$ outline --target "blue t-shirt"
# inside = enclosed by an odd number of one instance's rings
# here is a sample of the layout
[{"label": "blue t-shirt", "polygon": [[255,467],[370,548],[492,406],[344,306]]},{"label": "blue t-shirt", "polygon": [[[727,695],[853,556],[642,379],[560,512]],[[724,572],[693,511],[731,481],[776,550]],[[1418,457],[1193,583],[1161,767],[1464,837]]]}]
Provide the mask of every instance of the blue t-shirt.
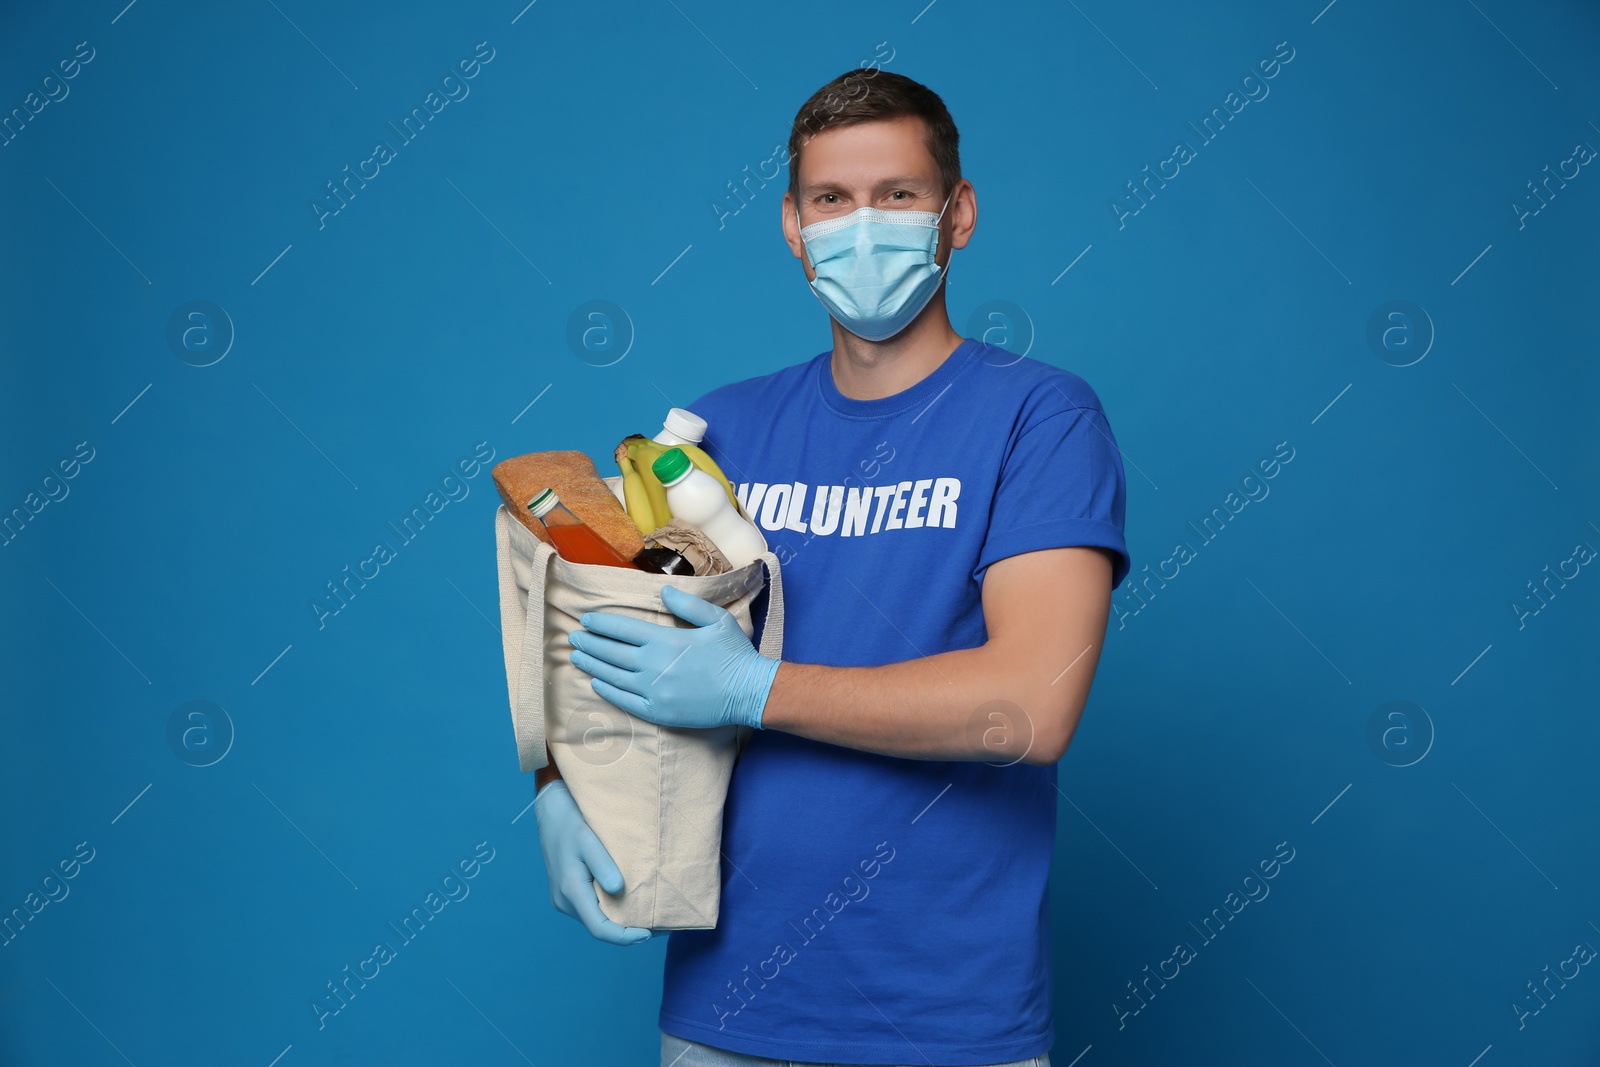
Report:
[{"label": "blue t-shirt", "polygon": [[[864,1063],[992,1064],[1043,1054],[1052,1046],[1049,885],[1057,806],[1056,766],[897,758],[772,731],[753,733],[734,769],[725,806],[720,916],[715,930],[674,930],[668,943],[659,1027],[675,1036],[775,1059]],[[1110,426],[1090,385],[1070,372],[968,338],[934,372],[904,391],[871,401],[846,397],[834,385],[829,351],[807,362],[714,389],[689,408],[709,422],[706,446],[762,529],[781,566],[785,609],[784,660],[834,666],[877,666],[985,644],[980,585],[989,564],[1010,555],[1058,546],[1097,545],[1115,552],[1113,589],[1130,570],[1124,538],[1125,475]]]}]

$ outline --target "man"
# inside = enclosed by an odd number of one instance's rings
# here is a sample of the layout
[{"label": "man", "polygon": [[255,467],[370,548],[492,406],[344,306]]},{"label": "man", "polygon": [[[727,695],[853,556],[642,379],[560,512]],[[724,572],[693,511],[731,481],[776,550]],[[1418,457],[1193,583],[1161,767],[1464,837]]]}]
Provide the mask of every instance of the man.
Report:
[{"label": "man", "polygon": [[[829,82],[799,110],[790,143],[790,187],[782,201],[784,237],[832,321],[833,349],[804,363],[711,390],[690,407],[709,422],[708,443],[781,562],[786,608],[784,660],[762,657],[724,609],[667,586],[662,603],[693,627],[666,627],[602,612],[585,615],[571,656],[603,697],[635,715],[672,726],[707,727],[736,721],[756,727],[736,765],[724,811],[722,894],[717,928],[671,932],[660,1015],[663,1067],[783,1062],[1047,1066],[1052,1042],[1048,877],[1057,808],[1056,770],[1091,688],[1114,590],[1131,567],[1123,533],[1125,486],[1119,452],[1095,392],[1077,375],[958,335],[949,324],[943,285],[953,251],[966,246],[977,224],[976,191],[960,174],[957,131],[938,95],[900,74],[855,72]],[[628,944],[646,936],[600,918],[591,879],[619,888],[622,880],[559,783],[539,791],[540,831],[557,903],[604,939]]]}]

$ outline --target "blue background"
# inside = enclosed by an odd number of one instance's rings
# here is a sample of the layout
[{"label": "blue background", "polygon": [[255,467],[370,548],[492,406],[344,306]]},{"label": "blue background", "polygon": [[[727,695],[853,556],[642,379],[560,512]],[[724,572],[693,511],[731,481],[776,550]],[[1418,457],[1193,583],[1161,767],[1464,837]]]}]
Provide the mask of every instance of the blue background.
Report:
[{"label": "blue background", "polygon": [[[498,631],[490,474],[445,482],[481,441],[499,458],[580,447],[611,473],[610,448],[711,387],[807,359],[830,346],[828,323],[778,231],[783,176],[734,200],[728,186],[770,157],[814,88],[873,57],[939,91],[956,119],[981,221],[952,268],[948,305],[956,327],[1083,375],[1100,394],[1126,458],[1132,576],[1121,590],[1086,717],[1064,762],[1053,897],[1056,1064],[1578,1064],[1600,1057],[1600,977],[1588,966],[1535,1016],[1527,984],[1600,935],[1593,660],[1600,578],[1584,566],[1534,615],[1528,585],[1599,539],[1595,304],[1600,175],[1588,164],[1536,214],[1527,184],[1600,137],[1599,16],[1584,3],[988,5],[913,0],[828,12],[709,2],[380,5],[336,11],[287,0],[236,5],[112,3],[12,9],[0,41],[0,109],[9,114],[84,40],[94,57],[0,148],[4,371],[0,510],[57,494],[0,548],[5,650],[0,908],[9,915],[83,841],[94,856],[0,951],[0,1063],[654,1063],[663,939],[620,951],[553,910],[511,729]],[[429,927],[320,1030],[310,1005],[484,841],[493,856]],[[1141,211],[1118,222],[1111,205],[1284,40],[1295,56]],[[1192,931],[1282,841],[1295,857],[1210,945]],[[494,57],[410,144],[390,130],[483,41]],[[1295,456],[1209,544],[1192,531],[1283,440]],[[321,225],[311,204],[385,138],[397,156]],[[311,605],[384,539],[402,547],[346,606],[320,620]],[[1187,939],[1199,954],[1137,1014],[1128,985]],[[1197,555],[1141,602],[1131,587],[1183,540]],[[389,527],[433,492],[457,496],[403,545]],[[616,305],[598,333],[570,342],[572,317],[595,299]],[[1368,334],[1391,300],[1413,305],[1382,344]],[[196,700],[215,706],[177,738],[170,726]],[[82,441],[94,458],[47,484]]]}]

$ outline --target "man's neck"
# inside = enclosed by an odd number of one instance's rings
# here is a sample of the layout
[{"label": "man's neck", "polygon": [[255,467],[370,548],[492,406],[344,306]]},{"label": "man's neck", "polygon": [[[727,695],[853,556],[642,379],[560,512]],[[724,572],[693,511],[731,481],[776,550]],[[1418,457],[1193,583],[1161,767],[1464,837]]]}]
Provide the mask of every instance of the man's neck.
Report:
[{"label": "man's neck", "polygon": [[900,333],[882,342],[870,342],[848,332],[836,322],[832,323],[834,345],[830,363],[835,386],[841,394],[852,399],[871,400],[890,396],[908,389],[936,370],[964,339],[950,327],[940,291],[936,306],[933,301],[916,320]]}]

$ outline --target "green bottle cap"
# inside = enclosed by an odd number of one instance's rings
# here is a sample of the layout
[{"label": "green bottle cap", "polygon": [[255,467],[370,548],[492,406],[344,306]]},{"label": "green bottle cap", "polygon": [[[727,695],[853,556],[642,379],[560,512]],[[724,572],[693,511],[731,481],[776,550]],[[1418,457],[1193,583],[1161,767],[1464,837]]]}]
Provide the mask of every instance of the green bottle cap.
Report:
[{"label": "green bottle cap", "polygon": [[673,447],[662,453],[652,464],[652,469],[658,479],[664,486],[678,479],[692,469],[692,464],[687,455],[681,448]]}]

